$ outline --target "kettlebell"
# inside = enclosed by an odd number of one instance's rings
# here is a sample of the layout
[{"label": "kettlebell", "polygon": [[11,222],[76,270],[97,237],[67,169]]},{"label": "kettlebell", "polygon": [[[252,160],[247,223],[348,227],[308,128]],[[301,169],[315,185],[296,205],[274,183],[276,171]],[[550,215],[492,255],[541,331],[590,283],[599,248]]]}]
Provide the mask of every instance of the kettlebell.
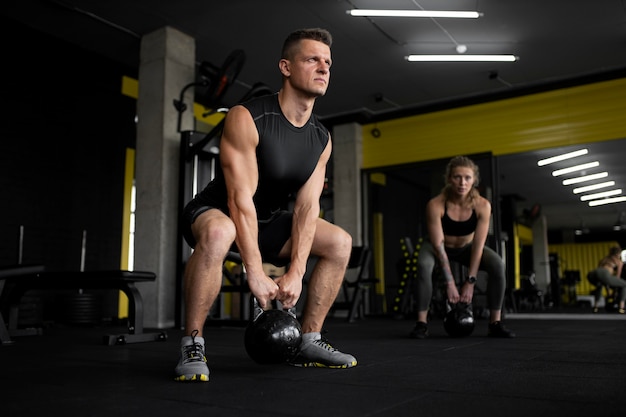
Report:
[{"label": "kettlebell", "polygon": [[246,328],[244,338],[244,344],[249,357],[259,364],[277,364],[287,362],[297,354],[302,340],[302,328],[296,317],[295,308],[286,310],[274,308],[267,310],[262,309],[254,296],[252,302],[253,313],[251,321]]},{"label": "kettlebell", "polygon": [[446,308],[447,312],[444,318],[444,328],[450,337],[466,337],[472,334],[474,327],[474,321],[472,303],[460,303],[452,304],[446,301]]}]

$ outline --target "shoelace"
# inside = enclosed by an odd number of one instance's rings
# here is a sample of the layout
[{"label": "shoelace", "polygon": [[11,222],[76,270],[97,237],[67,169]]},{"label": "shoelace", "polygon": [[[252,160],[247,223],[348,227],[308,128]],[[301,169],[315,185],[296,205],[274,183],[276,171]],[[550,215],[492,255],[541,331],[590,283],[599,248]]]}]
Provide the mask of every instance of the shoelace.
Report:
[{"label": "shoelace", "polygon": [[198,362],[198,361],[202,362],[206,361],[204,354],[204,350],[202,345],[194,340],[197,335],[198,330],[194,330],[191,335],[192,340],[192,344],[183,347],[183,357],[184,355],[183,361],[184,363],[193,362]]},{"label": "shoelace", "polygon": [[318,339],[313,341],[313,343],[314,343],[326,350],[330,352],[335,352],[336,350],[327,340],[322,338],[323,339]]}]

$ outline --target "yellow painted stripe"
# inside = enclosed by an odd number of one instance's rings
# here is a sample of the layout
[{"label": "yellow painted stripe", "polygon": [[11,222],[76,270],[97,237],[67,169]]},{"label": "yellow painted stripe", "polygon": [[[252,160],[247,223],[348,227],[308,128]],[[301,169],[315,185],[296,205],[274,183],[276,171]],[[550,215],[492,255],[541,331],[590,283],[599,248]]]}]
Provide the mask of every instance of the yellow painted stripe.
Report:
[{"label": "yellow painted stripe", "polygon": [[138,81],[134,79],[127,76],[122,76],[122,94],[136,99],[138,98]]},{"label": "yellow painted stripe", "polygon": [[[210,126],[215,126],[225,117],[225,113],[213,113],[207,114],[207,109],[203,106],[197,103],[193,103],[193,110],[195,119]],[[122,94],[130,97],[136,99],[138,98],[138,91],[139,87],[138,80],[127,76],[123,76],[121,88]]]},{"label": "yellow painted stripe", "polygon": [[[626,138],[626,99],[626,79],[618,79],[519,97],[380,122],[363,126],[363,169],[452,157],[458,154],[471,154],[489,152],[496,156],[546,148]],[[375,126],[382,133],[377,139],[370,132]]]},{"label": "yellow painted stripe", "polygon": [[[121,249],[120,270],[129,270],[130,242],[131,220],[132,188],[134,179],[135,161],[135,150],[131,148],[127,148],[126,150],[123,197],[122,235]],[[124,318],[128,317],[128,297],[120,290],[118,301],[118,318]]]}]

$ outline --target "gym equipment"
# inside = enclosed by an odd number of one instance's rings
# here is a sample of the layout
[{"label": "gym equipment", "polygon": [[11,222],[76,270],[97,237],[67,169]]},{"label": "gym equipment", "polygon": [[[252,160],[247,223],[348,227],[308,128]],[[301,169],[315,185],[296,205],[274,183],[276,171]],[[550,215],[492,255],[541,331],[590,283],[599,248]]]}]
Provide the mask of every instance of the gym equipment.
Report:
[{"label": "gym equipment", "polygon": [[302,328],[295,315],[295,309],[285,310],[273,308],[265,311],[261,309],[256,298],[252,297],[254,317],[245,330],[244,340],[245,348],[249,356],[256,362],[262,364],[274,364],[285,363],[296,355],[302,340]]},{"label": "gym equipment", "polygon": [[208,81],[208,89],[197,97],[197,101],[209,109],[214,109],[222,103],[222,100],[226,92],[238,76],[242,69],[246,59],[246,55],[243,50],[238,49],[231,52],[219,68],[208,62],[204,61],[200,64],[199,71],[202,77]]},{"label": "gym equipment", "polygon": [[103,343],[110,346],[132,343],[155,341],[163,341],[167,339],[167,332],[144,332],[143,319],[143,299],[135,283],[140,282],[153,282],[156,278],[156,273],[145,271],[109,270],[97,271],[47,271],[42,267],[30,267],[19,266],[0,269],[0,281],[5,279],[7,285],[0,295],[0,310],[9,309],[9,326],[8,331],[4,331],[0,322],[0,333],[2,343],[10,343],[10,336],[23,336],[40,334],[40,329],[18,329],[18,317],[20,300],[25,293],[30,290],[110,289],[120,290],[127,295],[129,303],[128,333],[107,335],[103,336]]},{"label": "gym equipment", "polygon": [[471,303],[462,303],[452,304],[448,302],[447,307],[448,312],[446,314],[443,321],[445,331],[452,337],[466,337],[472,334],[474,327],[474,321],[472,305]]}]

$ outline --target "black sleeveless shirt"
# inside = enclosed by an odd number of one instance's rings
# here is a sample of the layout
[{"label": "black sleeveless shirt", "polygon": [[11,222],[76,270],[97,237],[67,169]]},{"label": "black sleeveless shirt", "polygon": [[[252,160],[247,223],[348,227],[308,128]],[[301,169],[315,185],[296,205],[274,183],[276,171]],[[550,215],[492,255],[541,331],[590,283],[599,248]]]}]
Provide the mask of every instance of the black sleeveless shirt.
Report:
[{"label": "black sleeveless shirt", "polygon": [[472,215],[468,220],[464,221],[457,221],[453,220],[448,216],[447,212],[447,208],[444,202],[444,214],[441,220],[444,235],[453,236],[466,236],[471,234],[475,231],[478,221],[476,213],[474,209],[472,211]]},{"label": "black sleeveless shirt", "polygon": [[[278,93],[253,99],[242,104],[251,114],[259,134],[259,142],[256,150],[258,167],[258,186],[254,199],[259,220],[268,219],[272,212],[282,209],[286,209],[289,201],[311,176],[329,140],[329,133],[314,114],[302,128],[295,127],[285,118],[279,106]],[[218,169],[215,177],[195,198],[210,206],[220,208],[228,214],[226,188],[222,170]]]}]

